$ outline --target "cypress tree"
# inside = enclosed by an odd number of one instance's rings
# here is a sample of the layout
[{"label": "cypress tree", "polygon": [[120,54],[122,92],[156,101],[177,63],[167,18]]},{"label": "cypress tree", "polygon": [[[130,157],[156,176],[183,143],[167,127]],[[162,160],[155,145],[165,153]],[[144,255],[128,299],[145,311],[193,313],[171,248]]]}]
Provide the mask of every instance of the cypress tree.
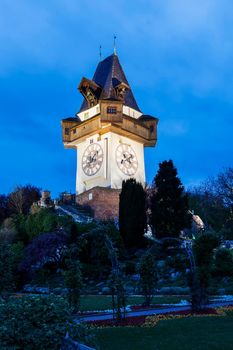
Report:
[{"label": "cypress tree", "polygon": [[146,225],[146,194],[143,187],[141,183],[139,183],[134,179],[123,180],[122,186],[122,190],[120,194],[119,215],[119,230],[125,244],[126,248],[134,248],[141,247],[143,243],[143,238],[144,232]]},{"label": "cypress tree", "polygon": [[159,169],[154,179],[154,190],[151,196],[150,203],[151,214],[150,215],[150,222],[157,238],[170,237],[179,237],[180,231],[185,228],[189,228],[191,224],[191,217],[188,213],[188,198],[184,191],[184,188],[177,174],[177,170],[174,166],[172,159],[168,161],[164,161],[159,164]]}]

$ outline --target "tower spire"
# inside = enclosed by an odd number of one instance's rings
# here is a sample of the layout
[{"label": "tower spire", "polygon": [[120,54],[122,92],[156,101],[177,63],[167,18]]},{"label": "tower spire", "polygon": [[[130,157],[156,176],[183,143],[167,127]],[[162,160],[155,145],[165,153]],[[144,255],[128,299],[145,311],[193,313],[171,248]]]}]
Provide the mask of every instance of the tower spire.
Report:
[{"label": "tower spire", "polygon": [[116,35],[114,35],[114,55],[117,55],[116,50]]}]

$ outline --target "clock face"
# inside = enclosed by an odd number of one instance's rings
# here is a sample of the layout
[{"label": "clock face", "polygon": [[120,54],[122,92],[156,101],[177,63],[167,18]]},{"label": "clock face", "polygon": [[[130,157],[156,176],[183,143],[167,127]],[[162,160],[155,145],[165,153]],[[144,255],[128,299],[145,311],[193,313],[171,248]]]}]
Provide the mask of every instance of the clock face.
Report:
[{"label": "clock face", "polygon": [[138,162],[135,151],[133,149],[130,145],[125,144],[121,144],[117,147],[116,152],[116,161],[119,168],[125,175],[132,176],[136,173],[138,166]]},{"label": "clock face", "polygon": [[83,154],[82,161],[82,168],[84,173],[88,176],[92,176],[96,174],[100,169],[103,162],[103,151],[102,147],[98,144],[97,143],[93,143],[87,147]]}]

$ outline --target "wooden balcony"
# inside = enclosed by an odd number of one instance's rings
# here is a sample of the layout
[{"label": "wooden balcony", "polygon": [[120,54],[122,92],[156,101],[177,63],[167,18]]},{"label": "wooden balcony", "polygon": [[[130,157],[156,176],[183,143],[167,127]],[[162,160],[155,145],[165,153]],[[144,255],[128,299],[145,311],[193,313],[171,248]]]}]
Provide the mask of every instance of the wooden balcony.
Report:
[{"label": "wooden balcony", "polygon": [[128,137],[142,143],[146,146],[154,146],[156,142],[157,134],[157,120],[153,120],[148,123],[150,124],[140,122],[139,120],[123,115],[120,120],[119,116],[116,116],[117,120],[114,120],[114,116],[110,120],[110,116],[106,121],[106,115],[103,116],[99,115],[83,122],[69,123],[64,120],[62,123],[63,135],[63,140],[65,147],[70,148],[75,148],[75,145],[85,140],[85,138],[93,135],[98,133],[98,134],[102,135],[108,132],[113,132],[118,134],[124,136]]}]

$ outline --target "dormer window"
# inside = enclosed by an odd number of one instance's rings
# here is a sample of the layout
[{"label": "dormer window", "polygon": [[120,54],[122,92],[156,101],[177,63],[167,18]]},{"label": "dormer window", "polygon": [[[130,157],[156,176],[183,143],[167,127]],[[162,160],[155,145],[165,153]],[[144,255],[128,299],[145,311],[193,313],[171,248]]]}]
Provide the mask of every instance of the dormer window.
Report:
[{"label": "dormer window", "polygon": [[107,108],[107,113],[110,114],[116,114],[117,112],[117,111],[116,107],[112,107],[110,106],[108,107]]},{"label": "dormer window", "polygon": [[69,135],[69,128],[65,128],[65,135]]}]

